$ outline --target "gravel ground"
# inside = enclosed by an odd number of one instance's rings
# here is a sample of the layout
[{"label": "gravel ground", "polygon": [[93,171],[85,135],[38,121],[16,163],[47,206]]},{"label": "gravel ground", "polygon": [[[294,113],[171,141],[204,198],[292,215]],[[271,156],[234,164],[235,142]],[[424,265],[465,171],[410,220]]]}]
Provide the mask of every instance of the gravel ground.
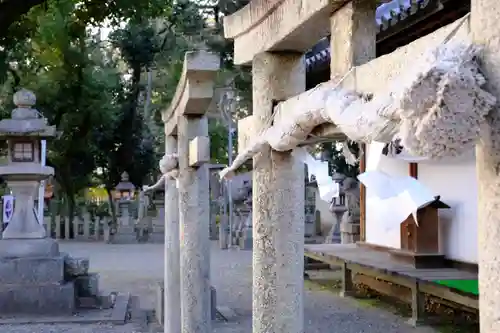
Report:
[{"label": "gravel ground", "polygon": [[[161,280],[163,275],[163,245],[159,244],[112,245],[93,243],[61,243],[61,250],[69,253],[73,256],[89,257],[92,271],[101,273],[101,289],[107,291],[129,292],[140,297],[141,308],[154,309],[157,282]],[[327,332],[348,333],[437,333],[431,328],[413,328],[407,325],[404,320],[381,309],[363,307],[354,300],[341,298],[326,290],[313,289],[305,292],[305,333]],[[238,315],[228,323],[216,322],[212,332],[223,333],[251,333],[251,251],[228,250],[224,251],[218,249],[216,243],[212,243],[211,262],[213,284],[217,290],[217,300],[219,305],[230,307]],[[1,327],[0,331],[7,333],[91,333],[143,333],[133,324],[114,327],[93,325],[89,326],[71,325],[34,325]]]}]

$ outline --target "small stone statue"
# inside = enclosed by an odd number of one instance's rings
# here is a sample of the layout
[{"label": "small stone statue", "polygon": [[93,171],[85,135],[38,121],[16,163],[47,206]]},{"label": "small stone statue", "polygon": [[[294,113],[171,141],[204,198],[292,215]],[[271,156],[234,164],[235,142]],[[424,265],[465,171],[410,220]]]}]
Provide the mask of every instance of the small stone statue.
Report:
[{"label": "small stone statue", "polygon": [[167,179],[177,179],[178,175],[178,154],[165,154],[159,163],[159,167],[162,175],[154,185],[150,186],[145,186],[143,189],[144,192],[154,191],[162,187]]}]

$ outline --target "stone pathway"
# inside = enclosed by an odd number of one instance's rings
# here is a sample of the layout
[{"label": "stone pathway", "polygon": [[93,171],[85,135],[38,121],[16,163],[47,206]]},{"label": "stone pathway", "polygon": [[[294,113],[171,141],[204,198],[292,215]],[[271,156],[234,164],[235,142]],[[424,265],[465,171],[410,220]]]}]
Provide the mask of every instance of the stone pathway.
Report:
[{"label": "stone pathway", "polygon": [[[111,291],[129,292],[140,297],[142,308],[154,309],[157,283],[163,277],[163,244],[112,245],[93,243],[62,243],[61,250],[69,253],[73,256],[88,256],[91,260],[91,270],[101,273],[101,290]],[[413,328],[407,325],[404,320],[383,310],[361,306],[354,300],[340,298],[328,291],[308,290],[305,296],[305,333],[328,333],[437,333],[432,328]],[[234,250],[222,251],[213,242],[211,266],[213,283],[217,290],[217,297],[219,305],[230,307],[237,313],[237,317],[228,323],[217,322],[214,326],[213,333],[251,333],[251,263],[252,259],[251,252]],[[112,327],[108,326],[52,325],[34,325],[2,327],[1,331],[5,333],[29,333],[33,332],[46,333],[141,333],[145,332],[132,323],[124,326]]]}]

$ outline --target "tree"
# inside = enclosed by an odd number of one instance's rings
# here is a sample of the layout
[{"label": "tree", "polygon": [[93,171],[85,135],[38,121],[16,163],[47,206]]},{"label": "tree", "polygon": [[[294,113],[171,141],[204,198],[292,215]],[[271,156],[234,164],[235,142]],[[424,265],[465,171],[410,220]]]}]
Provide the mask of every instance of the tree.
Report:
[{"label": "tree", "polygon": [[[121,7],[121,11],[115,11],[106,6],[100,10],[89,1],[78,7],[73,0],[45,1],[43,6],[35,6],[20,20],[11,25],[10,34],[0,40],[4,43],[3,56],[9,76],[3,91],[3,100],[10,99],[13,91],[21,86],[29,87],[38,94],[38,107],[52,124],[56,125],[64,134],[49,145],[48,164],[54,166],[59,189],[70,204],[70,213],[74,211],[75,195],[92,182],[92,175],[98,168],[107,172],[107,188],[111,188],[119,180],[120,168],[137,171],[130,173],[134,182],[140,186],[144,174],[148,173],[155,163],[152,154],[151,136],[141,127],[142,121],[140,115],[136,115],[140,85],[140,76],[145,64],[150,65],[156,50],[148,49],[146,43],[151,37],[151,29],[140,30],[138,26],[144,18],[141,14],[149,10],[155,15],[168,12],[164,3],[156,3],[156,10],[151,6],[152,2],[131,0],[128,6]],[[105,49],[97,36],[88,35],[93,23],[119,18],[127,14],[130,29],[117,32],[114,47]],[[120,61],[114,48],[119,48],[126,64],[132,64],[131,80],[126,80],[118,65]],[[140,68],[130,61],[139,54],[131,51],[134,47],[131,43],[141,42],[136,48],[140,53]],[[127,31],[129,35],[118,36]]]}]

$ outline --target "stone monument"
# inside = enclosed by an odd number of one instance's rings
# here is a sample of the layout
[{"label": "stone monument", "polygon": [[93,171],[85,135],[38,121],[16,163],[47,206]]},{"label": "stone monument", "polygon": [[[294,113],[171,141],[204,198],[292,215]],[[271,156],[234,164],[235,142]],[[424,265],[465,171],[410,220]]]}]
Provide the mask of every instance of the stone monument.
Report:
[{"label": "stone monument", "polygon": [[[47,235],[42,221],[39,221],[34,206],[34,199],[41,182],[55,173],[52,167],[42,165],[40,159],[41,140],[56,137],[56,127],[47,125],[47,121],[33,106],[36,101],[35,94],[26,90],[21,90],[14,95],[14,102],[17,108],[12,111],[10,119],[0,120],[0,138],[8,142],[7,165],[0,166],[0,175],[5,179],[15,198],[15,205],[11,221],[3,232],[3,237],[0,241],[0,314],[16,315],[14,319],[24,315],[71,315],[79,308],[90,306],[101,307],[103,299],[98,294],[98,275],[88,273],[89,261],[83,258],[72,258],[65,254],[60,253],[58,243]],[[5,320],[0,317],[0,323]]]}]

